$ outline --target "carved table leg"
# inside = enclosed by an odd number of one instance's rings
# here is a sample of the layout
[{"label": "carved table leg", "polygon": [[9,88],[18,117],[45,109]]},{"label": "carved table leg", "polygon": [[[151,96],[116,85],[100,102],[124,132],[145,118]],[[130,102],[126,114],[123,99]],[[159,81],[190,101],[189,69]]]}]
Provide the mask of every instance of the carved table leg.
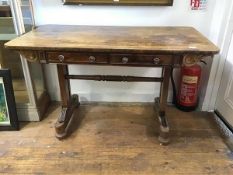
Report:
[{"label": "carved table leg", "polygon": [[158,108],[158,116],[160,124],[160,131],[158,139],[159,140],[161,144],[165,145],[169,143],[169,126],[166,117],[165,113],[166,109],[168,93],[168,89],[170,76],[171,67],[164,67],[162,73],[164,78],[162,84],[161,82],[160,98],[156,98],[155,101],[155,107],[156,111]]},{"label": "carved table leg", "polygon": [[65,79],[65,75],[68,75],[68,66],[66,65],[57,65],[58,75],[60,88],[61,94],[62,105],[62,109],[60,117],[58,118],[56,123],[55,125],[56,137],[60,139],[66,137],[70,122],[72,118],[72,115],[76,107],[77,108],[80,104],[78,95],[70,95],[70,84],[68,79]]}]

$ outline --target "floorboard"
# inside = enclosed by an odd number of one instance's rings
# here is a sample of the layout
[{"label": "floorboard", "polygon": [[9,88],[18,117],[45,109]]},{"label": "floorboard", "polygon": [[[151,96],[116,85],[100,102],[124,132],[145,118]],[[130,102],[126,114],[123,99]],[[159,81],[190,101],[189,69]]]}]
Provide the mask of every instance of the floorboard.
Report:
[{"label": "floorboard", "polygon": [[83,105],[75,111],[75,116],[70,131],[70,136],[66,139],[61,141],[54,138],[54,124],[61,108],[57,105],[52,105],[49,110],[45,118],[40,122],[21,123],[21,130],[17,132],[12,132],[4,131],[0,133],[0,174],[35,174],[37,175],[50,174],[72,175],[70,174],[87,175],[95,174],[112,175],[194,175],[198,174],[203,175],[211,174],[218,175],[229,175],[233,174],[233,155],[225,144],[224,139],[214,119],[214,114],[203,112],[198,112],[184,113],[172,107],[169,108],[167,113],[171,130],[171,143],[167,146],[161,146],[157,140],[158,130],[158,122],[152,105],[119,106],[115,105]]}]

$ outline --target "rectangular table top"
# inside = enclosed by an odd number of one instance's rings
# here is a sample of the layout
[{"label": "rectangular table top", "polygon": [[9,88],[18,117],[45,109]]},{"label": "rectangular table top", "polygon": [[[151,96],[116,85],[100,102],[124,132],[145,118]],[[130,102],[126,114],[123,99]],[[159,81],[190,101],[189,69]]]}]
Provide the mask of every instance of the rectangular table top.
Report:
[{"label": "rectangular table top", "polygon": [[4,44],[8,48],[18,50],[31,50],[54,51],[71,51],[94,52],[105,52],[138,53],[152,53],[156,52],[165,53],[204,53],[213,54],[218,53],[219,49],[216,46],[200,33],[192,27],[138,27],[108,26],[88,26],[66,25],[42,25],[29,32]]}]

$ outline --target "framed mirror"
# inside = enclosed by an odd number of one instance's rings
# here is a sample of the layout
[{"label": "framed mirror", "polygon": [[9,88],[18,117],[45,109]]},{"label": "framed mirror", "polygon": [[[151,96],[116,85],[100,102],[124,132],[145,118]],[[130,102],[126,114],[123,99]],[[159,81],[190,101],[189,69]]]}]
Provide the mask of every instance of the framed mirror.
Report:
[{"label": "framed mirror", "polygon": [[167,6],[172,6],[173,4],[173,0],[63,0],[64,4],[91,4],[96,5],[100,4],[105,5],[145,5],[146,7],[146,5]]}]

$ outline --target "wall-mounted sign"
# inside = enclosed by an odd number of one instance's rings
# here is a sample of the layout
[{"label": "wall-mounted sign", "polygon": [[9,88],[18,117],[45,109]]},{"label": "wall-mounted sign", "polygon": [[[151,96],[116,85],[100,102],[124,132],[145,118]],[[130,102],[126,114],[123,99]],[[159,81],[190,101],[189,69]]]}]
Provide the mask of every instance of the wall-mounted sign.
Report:
[{"label": "wall-mounted sign", "polygon": [[207,6],[207,0],[190,0],[191,2],[191,10],[206,10]]}]

